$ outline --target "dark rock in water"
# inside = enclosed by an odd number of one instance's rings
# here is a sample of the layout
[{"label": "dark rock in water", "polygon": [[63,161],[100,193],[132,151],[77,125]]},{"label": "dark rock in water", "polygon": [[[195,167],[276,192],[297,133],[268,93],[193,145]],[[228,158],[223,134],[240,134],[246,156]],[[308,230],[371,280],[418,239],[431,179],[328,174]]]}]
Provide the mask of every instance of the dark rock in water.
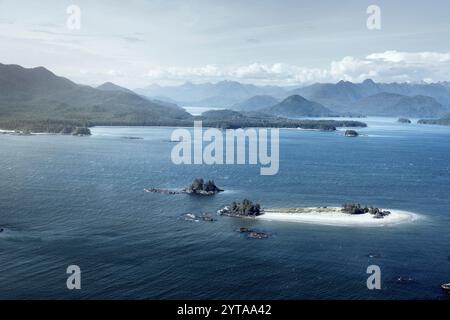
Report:
[{"label": "dark rock in water", "polygon": [[77,136],[90,136],[91,134],[91,132],[89,128],[85,127],[76,127],[74,131],[73,130],[72,135]]},{"label": "dark rock in water", "polygon": [[415,282],[415,279],[411,277],[398,277],[396,280],[397,283],[401,283],[403,284]]},{"label": "dark rock in water", "polygon": [[0,233],[4,231],[4,229],[2,228],[0,228]]},{"label": "dark rock in water", "polygon": [[206,182],[202,179],[195,179],[191,185],[183,190],[183,192],[190,194],[207,195],[213,195],[220,192],[224,191],[216,186],[213,180],[206,181]]},{"label": "dark rock in water", "polygon": [[179,191],[166,189],[151,188],[149,189],[144,189],[145,192],[150,193],[171,194],[169,195],[180,194],[183,193]]},{"label": "dark rock in water", "polygon": [[354,130],[346,130],[345,132],[345,136],[348,137],[355,137],[359,136],[358,132],[357,132]]},{"label": "dark rock in water", "polygon": [[242,227],[238,229],[237,232],[242,233],[246,233],[247,235],[247,239],[266,239],[270,236],[267,233],[253,230],[248,228]]},{"label": "dark rock in water", "polygon": [[184,215],[185,219],[185,220],[192,221],[200,221],[213,222],[217,220],[209,213],[204,213],[198,214],[189,213]]},{"label": "dark rock in water", "polygon": [[396,121],[399,123],[407,124],[411,124],[412,123],[410,119],[404,118],[400,118]]},{"label": "dark rock in water", "polygon": [[442,283],[441,288],[448,293],[450,293],[450,283],[446,283],[448,284],[443,284]]},{"label": "dark rock in water", "polygon": [[121,137],[122,139],[133,140],[141,140],[144,138],[140,137],[126,136]]},{"label": "dark rock in water", "polygon": [[251,231],[250,233],[249,231],[247,238],[250,239],[267,239],[269,237],[268,234],[261,232]]}]

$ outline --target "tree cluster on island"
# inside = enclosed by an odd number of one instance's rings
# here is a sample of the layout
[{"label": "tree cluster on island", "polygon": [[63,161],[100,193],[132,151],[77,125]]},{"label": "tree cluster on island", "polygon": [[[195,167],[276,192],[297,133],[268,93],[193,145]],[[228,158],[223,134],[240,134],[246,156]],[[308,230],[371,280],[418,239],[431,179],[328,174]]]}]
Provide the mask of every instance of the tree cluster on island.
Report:
[{"label": "tree cluster on island", "polygon": [[183,190],[183,191],[189,194],[211,195],[224,191],[216,186],[214,181],[212,180],[205,181],[201,178],[197,178],[191,183],[192,184]]},{"label": "tree cluster on island", "polygon": [[248,199],[244,199],[241,203],[236,201],[232,202],[229,206],[226,206],[217,212],[221,215],[237,217],[253,217],[258,216],[264,214],[259,203],[254,203]]},{"label": "tree cluster on island", "polygon": [[361,206],[360,204],[346,203],[348,204],[343,204],[342,207],[341,211],[348,214],[355,215],[364,214],[368,213],[375,216],[373,217],[375,218],[382,218],[388,215],[392,212],[382,210],[382,209],[374,207]]}]

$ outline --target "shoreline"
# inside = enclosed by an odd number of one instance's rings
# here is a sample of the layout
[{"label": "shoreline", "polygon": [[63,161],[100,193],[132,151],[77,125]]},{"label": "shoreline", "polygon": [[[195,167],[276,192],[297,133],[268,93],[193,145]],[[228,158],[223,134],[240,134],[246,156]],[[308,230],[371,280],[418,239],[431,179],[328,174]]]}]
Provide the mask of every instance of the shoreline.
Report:
[{"label": "shoreline", "polygon": [[330,207],[326,208],[320,207],[309,207],[305,208],[273,208],[265,209],[264,214],[256,217],[256,219],[261,220],[312,224],[338,226],[349,226],[372,227],[377,227],[395,225],[411,222],[416,220],[420,217],[419,215],[408,211],[386,209],[391,212],[391,214],[380,219],[374,218],[374,216],[369,213],[352,215],[350,214],[341,212],[341,208],[337,207]]}]

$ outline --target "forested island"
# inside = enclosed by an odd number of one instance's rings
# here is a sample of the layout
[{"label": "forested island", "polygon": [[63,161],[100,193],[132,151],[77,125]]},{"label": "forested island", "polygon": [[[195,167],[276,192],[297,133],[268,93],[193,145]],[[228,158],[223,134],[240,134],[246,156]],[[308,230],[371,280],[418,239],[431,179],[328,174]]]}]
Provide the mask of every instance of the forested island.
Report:
[{"label": "forested island", "polygon": [[191,185],[184,189],[183,188],[183,192],[190,194],[207,195],[213,195],[224,191],[216,186],[214,181],[212,180],[205,181],[200,178],[198,178],[193,181]]},{"label": "forested island", "polygon": [[196,120],[203,120],[203,127],[214,127],[226,129],[234,129],[248,127],[262,127],[285,128],[293,128],[329,131],[334,131],[339,127],[367,127],[367,124],[363,122],[350,120],[318,120],[302,119],[300,120],[284,118],[271,115],[261,112],[241,112],[230,110],[213,110],[202,113],[202,115],[196,118]]},{"label": "forested island", "polygon": [[263,214],[264,212],[261,208],[260,203],[254,203],[248,199],[244,199],[241,203],[234,201],[229,205],[217,211],[219,215],[235,217],[255,217]]},{"label": "forested island", "polygon": [[436,119],[422,119],[418,121],[418,124],[428,124],[439,125],[450,126],[450,117],[446,118]]}]

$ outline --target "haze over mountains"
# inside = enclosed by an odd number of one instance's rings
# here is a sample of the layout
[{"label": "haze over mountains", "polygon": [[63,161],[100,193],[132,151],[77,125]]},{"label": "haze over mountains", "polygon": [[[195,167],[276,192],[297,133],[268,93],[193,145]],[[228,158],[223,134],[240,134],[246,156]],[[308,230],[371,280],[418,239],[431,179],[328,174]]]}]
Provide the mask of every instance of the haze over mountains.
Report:
[{"label": "haze over mountains", "polygon": [[140,94],[149,97],[176,102],[182,105],[190,105],[212,107],[229,107],[246,99],[259,95],[267,95],[275,97],[285,97],[286,91],[284,88],[275,86],[258,86],[251,84],[244,84],[234,81],[222,81],[214,84],[210,83],[195,84],[188,82],[179,86],[175,86],[163,87],[158,85],[154,85],[134,91]]},{"label": "haze over mountains", "polygon": [[[306,99],[319,104],[328,109],[334,114],[344,114],[383,116],[432,117],[439,117],[447,115],[450,105],[450,86],[449,82],[428,84],[392,83],[376,83],[369,79],[361,83],[354,83],[346,81],[341,81],[335,84],[329,83],[319,83],[295,89],[291,88],[271,86],[255,86],[232,81],[223,81],[215,84],[209,83],[199,84],[187,83],[183,85],[169,87],[153,86],[136,90],[139,93],[151,97],[157,97],[161,99],[176,102],[182,105],[189,105],[215,107],[225,107],[238,110],[243,110],[247,107],[249,111],[267,108],[270,101],[280,101],[292,95],[299,95]],[[383,94],[395,94],[395,98]]]}]

